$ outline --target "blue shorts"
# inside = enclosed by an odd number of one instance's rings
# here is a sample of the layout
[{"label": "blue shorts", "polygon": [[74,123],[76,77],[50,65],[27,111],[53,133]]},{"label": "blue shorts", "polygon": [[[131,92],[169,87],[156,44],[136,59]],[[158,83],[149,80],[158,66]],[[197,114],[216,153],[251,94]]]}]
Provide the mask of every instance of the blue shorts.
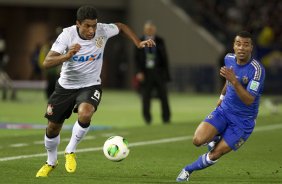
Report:
[{"label": "blue shorts", "polygon": [[255,124],[255,119],[246,117],[242,117],[227,112],[219,106],[209,115],[208,115],[204,121],[209,123],[215,127],[220,135],[221,135],[228,145],[231,148],[235,151],[236,150],[246,141],[252,132],[254,128]]}]

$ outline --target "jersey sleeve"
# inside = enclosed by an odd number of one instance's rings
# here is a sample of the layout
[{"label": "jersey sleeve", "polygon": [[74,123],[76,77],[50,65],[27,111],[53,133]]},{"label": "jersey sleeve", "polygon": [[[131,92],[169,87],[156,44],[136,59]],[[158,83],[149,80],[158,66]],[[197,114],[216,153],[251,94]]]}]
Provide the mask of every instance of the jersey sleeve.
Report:
[{"label": "jersey sleeve", "polygon": [[256,65],[256,66],[252,72],[252,75],[247,87],[247,91],[253,96],[258,96],[262,92],[264,84],[265,75],[265,71],[263,67],[259,65]]},{"label": "jersey sleeve", "polygon": [[113,24],[102,24],[104,25],[104,29],[108,38],[112,37],[118,34],[119,34],[119,30],[117,26],[118,25],[116,25],[112,23]]},{"label": "jersey sleeve", "polygon": [[54,43],[53,44],[51,48],[51,50],[59,53],[62,54],[67,50],[68,46],[69,38],[70,38],[67,32],[68,31],[63,31],[58,37]]}]

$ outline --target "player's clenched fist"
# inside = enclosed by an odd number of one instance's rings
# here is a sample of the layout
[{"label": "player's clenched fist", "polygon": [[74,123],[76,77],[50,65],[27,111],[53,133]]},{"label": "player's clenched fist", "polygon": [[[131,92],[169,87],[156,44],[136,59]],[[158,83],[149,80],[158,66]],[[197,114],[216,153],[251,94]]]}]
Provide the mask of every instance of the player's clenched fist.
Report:
[{"label": "player's clenched fist", "polygon": [[148,40],[142,41],[140,42],[139,47],[139,48],[150,47],[156,46],[155,42],[153,41],[155,40],[149,39]]},{"label": "player's clenched fist", "polygon": [[220,71],[220,75],[224,77],[224,78],[233,84],[237,81],[236,76],[233,69],[232,68],[228,68],[224,66],[225,67],[221,67]]},{"label": "player's clenched fist", "polygon": [[67,58],[70,58],[74,55],[80,50],[81,46],[80,44],[75,44],[71,46],[70,47],[66,55],[69,57]]}]

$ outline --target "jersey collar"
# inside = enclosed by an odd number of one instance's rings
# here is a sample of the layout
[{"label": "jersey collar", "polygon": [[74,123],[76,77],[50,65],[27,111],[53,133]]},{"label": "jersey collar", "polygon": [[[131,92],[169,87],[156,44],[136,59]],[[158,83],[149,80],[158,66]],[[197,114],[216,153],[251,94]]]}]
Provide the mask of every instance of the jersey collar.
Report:
[{"label": "jersey collar", "polygon": [[[78,36],[81,38],[79,39],[85,40],[89,40],[84,38],[80,35],[79,30],[79,29],[76,25],[76,29]],[[94,39],[95,36],[95,32],[93,37]]]}]

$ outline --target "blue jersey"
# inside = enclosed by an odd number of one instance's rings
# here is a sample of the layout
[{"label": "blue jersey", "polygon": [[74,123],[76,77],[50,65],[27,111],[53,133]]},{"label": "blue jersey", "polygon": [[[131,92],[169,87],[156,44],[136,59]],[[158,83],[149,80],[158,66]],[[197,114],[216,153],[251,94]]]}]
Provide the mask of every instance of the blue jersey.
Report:
[{"label": "blue jersey", "polygon": [[225,97],[221,104],[221,106],[226,112],[241,116],[241,117],[256,118],[258,113],[260,97],[262,93],[264,84],[265,74],[265,70],[261,63],[252,58],[250,60],[247,64],[243,65],[237,65],[236,58],[235,54],[227,54],[224,59],[225,65],[227,68],[231,68],[233,69],[237,79],[241,84],[251,95],[255,97],[254,102],[249,106],[243,103],[237,94],[234,88],[230,82],[227,83],[227,85]]}]

